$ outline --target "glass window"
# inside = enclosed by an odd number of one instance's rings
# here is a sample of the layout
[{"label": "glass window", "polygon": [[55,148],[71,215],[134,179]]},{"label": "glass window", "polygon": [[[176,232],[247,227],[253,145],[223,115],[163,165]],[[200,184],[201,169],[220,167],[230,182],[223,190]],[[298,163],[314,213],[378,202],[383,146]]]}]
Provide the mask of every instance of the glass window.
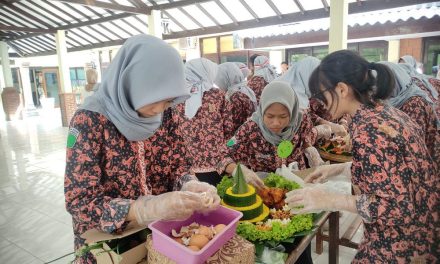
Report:
[{"label": "glass window", "polygon": [[321,60],[327,55],[328,55],[328,46],[323,46],[319,47],[313,47],[312,54],[315,57]]},{"label": "glass window", "polygon": [[424,41],[424,54],[423,58],[424,68],[424,73],[428,75],[436,76],[437,72],[439,71],[440,59],[440,37],[432,37],[430,38],[425,38]]},{"label": "glass window", "polygon": [[72,80],[76,80],[76,69],[74,68],[70,68],[70,79]]},{"label": "glass window", "polygon": [[208,54],[217,53],[217,41],[215,37],[213,38],[207,38],[203,39],[203,52],[204,54]]},{"label": "glass window", "polygon": [[222,53],[225,52],[233,51],[235,50],[233,46],[233,38],[231,34],[230,36],[226,36],[220,37],[220,49]]},{"label": "glass window", "polygon": [[86,80],[85,72],[83,68],[78,68],[76,69],[77,75],[77,80]]}]

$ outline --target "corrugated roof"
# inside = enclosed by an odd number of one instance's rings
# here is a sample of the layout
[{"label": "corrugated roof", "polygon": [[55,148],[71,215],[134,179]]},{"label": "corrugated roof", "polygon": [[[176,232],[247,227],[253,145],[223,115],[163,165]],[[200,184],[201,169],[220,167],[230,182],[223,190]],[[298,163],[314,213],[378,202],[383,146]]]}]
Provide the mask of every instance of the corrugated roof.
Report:
[{"label": "corrugated roof", "polygon": [[[29,56],[51,54],[56,52],[54,32],[61,29],[67,31],[67,46],[69,51],[74,51],[122,44],[128,37],[141,33],[148,33],[148,15],[153,10],[161,10],[162,21],[169,24],[170,31],[163,34],[164,39],[169,39],[232,32],[245,29],[299,22],[304,26],[310,22],[301,22],[316,19],[326,19],[329,15],[330,0],[1,0],[0,5],[0,40],[5,41],[22,56]],[[353,14],[418,4],[437,2],[421,0],[395,0],[391,1],[373,0],[349,0],[349,12]],[[266,30],[273,30],[279,32],[285,30],[296,31],[297,25],[283,27],[273,27]],[[309,24],[312,29],[318,24],[315,20]],[[323,25],[318,25],[319,29],[323,29]],[[364,15],[365,20],[371,19]],[[259,28],[256,33],[263,31]]]},{"label": "corrugated roof", "polygon": [[[406,21],[410,19],[418,19],[425,17],[429,19],[435,16],[440,16],[440,2],[436,2],[434,3],[424,4],[371,12],[349,15],[348,18],[348,26],[351,27],[368,25],[383,24],[389,22]],[[250,29],[234,32],[243,38],[247,37],[251,38],[266,37],[272,36],[293,34],[305,32],[324,30],[328,30],[330,26],[330,22],[329,18],[325,18],[321,19],[317,19],[312,21],[307,21],[290,24],[279,25],[264,27],[256,29]]]}]

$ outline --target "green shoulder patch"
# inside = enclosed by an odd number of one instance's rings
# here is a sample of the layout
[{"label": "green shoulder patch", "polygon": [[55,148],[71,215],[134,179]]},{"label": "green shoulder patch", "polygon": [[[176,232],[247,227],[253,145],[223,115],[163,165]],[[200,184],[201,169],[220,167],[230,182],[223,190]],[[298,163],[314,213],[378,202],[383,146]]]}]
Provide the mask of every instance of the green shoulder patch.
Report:
[{"label": "green shoulder patch", "polygon": [[69,131],[67,139],[67,147],[69,148],[73,148],[77,140],[79,133],[79,131],[75,128],[71,127],[70,129],[69,127]]},{"label": "green shoulder patch", "polygon": [[236,140],[235,136],[233,137],[227,141],[226,145],[228,146],[226,147],[231,147],[236,144]]}]

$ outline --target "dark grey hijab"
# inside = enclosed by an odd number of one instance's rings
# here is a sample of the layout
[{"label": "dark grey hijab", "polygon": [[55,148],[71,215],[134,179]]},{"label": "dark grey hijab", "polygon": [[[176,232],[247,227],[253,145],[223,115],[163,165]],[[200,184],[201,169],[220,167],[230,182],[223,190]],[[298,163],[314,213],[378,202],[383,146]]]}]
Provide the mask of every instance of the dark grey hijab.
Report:
[{"label": "dark grey hijab", "polygon": [[128,39],[120,49],[106,71],[96,92],[91,96],[87,98],[85,102],[80,108],[100,113],[107,117],[126,138],[131,141],[138,141],[147,139],[155,133],[162,123],[162,114],[153,117],[145,118],[138,115],[137,110],[146,105],[174,98],[173,105],[183,102],[189,97],[189,90],[185,87],[184,67],[179,54],[175,49],[162,40],[152,36],[141,34]]}]

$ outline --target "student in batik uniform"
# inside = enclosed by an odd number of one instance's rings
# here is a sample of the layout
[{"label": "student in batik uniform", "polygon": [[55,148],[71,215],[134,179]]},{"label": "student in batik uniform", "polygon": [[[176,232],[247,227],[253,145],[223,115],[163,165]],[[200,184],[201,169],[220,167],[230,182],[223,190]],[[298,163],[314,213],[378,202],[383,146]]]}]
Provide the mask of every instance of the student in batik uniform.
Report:
[{"label": "student in batik uniform", "polygon": [[237,129],[249,118],[256,109],[257,105],[256,97],[253,91],[247,86],[242,74],[236,64],[231,62],[227,62],[219,65],[215,84],[221,89],[226,91],[226,100],[232,104],[232,121],[233,123],[232,130],[225,131],[225,137],[228,139],[232,137]]},{"label": "student in batik uniform", "polygon": [[265,56],[258,56],[254,62],[254,71],[253,76],[249,79],[248,77],[248,85],[254,92],[257,98],[257,102],[259,102],[262,92],[265,86],[276,78],[276,73],[274,67],[269,63],[269,59]]},{"label": "student in batik uniform", "polygon": [[288,82],[295,92],[298,97],[299,103],[299,107],[302,111],[308,109],[312,121],[315,126],[325,124],[329,126],[332,133],[338,136],[345,136],[347,133],[346,129],[340,125],[332,122],[323,103],[315,98],[310,98],[311,96],[310,90],[308,84],[312,71],[320,64],[320,60],[312,56],[308,56],[295,64],[295,67],[291,67],[286,73],[276,79],[276,80]]},{"label": "student in batik uniform", "polygon": [[383,64],[387,65],[394,73],[396,80],[396,86],[394,92],[389,101],[391,105],[395,107],[410,116],[413,122],[414,122],[420,126],[424,133],[425,142],[431,156],[438,169],[440,162],[440,122],[439,118],[434,110],[436,106],[427,93],[418,87],[415,82],[402,66],[402,64],[397,64],[389,62],[380,62]]},{"label": "student in batik uniform", "polygon": [[342,50],[333,53],[324,58],[312,75],[310,81],[310,88],[314,95],[325,102],[334,119],[348,113],[353,117],[350,127],[352,146],[353,162],[322,166],[306,178],[305,182],[320,182],[328,178],[346,171],[351,178],[355,195],[329,193],[318,187],[308,187],[288,193],[286,201],[293,210],[299,213],[323,210],[346,211],[357,213],[362,217],[364,225],[364,238],[352,263],[435,263],[438,238],[434,235],[440,233],[435,229],[438,222],[438,173],[429,154],[423,138],[423,131],[402,111],[381,102],[392,94],[395,86],[393,73],[386,65],[370,63],[352,51]]},{"label": "student in batik uniform", "polygon": [[[138,35],[126,41],[109,67],[97,91],[89,97],[72,118],[69,131],[64,187],[67,212],[72,214],[75,250],[79,250],[86,241],[80,236],[89,229],[96,229],[110,233],[122,232],[131,221],[146,226],[149,222],[160,219],[170,220],[187,218],[195,211],[213,210],[220,200],[212,186],[197,181],[189,172],[189,165],[186,159],[186,148],[177,126],[177,119],[167,108],[188,98],[190,93],[185,87],[183,67],[179,54],[165,42],[152,36]],[[199,192],[205,192],[216,201],[210,209],[202,206],[203,197]],[[89,253],[76,259],[75,263],[96,263],[94,257]],[[171,70],[173,75],[168,75]]]},{"label": "student in batik uniform", "polygon": [[225,135],[230,134],[233,129],[234,125],[232,116],[233,112],[233,105],[226,100],[226,91],[218,88],[214,87],[214,81],[217,75],[218,69],[218,65],[207,59],[201,58],[188,61],[185,66],[186,83],[189,90],[191,90],[191,98],[184,103],[179,105],[175,108],[180,118],[180,128],[183,134],[192,165],[192,170],[201,181],[205,181],[215,185],[221,180],[220,175],[224,172],[227,160],[224,160],[227,150],[226,143],[228,139]]},{"label": "student in batik uniform", "polygon": [[244,81],[245,79],[246,81],[250,73],[250,70],[247,65],[241,62],[234,62],[234,64],[236,64],[242,73]]}]

